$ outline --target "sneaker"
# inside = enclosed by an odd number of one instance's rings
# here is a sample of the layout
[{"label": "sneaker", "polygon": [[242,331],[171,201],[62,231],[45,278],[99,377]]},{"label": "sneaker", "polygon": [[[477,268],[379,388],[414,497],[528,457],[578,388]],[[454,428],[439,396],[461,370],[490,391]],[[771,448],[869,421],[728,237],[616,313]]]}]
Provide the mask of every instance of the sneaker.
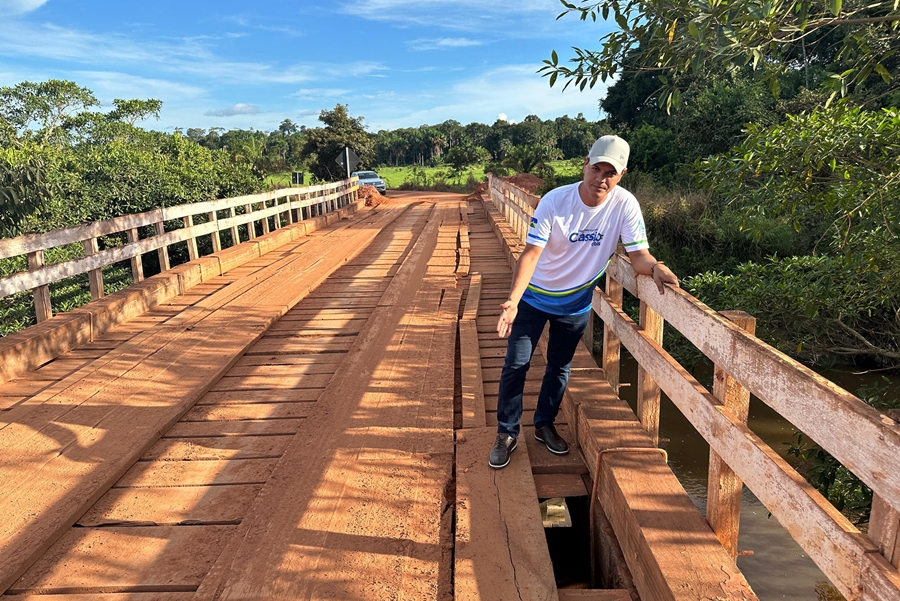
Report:
[{"label": "sneaker", "polygon": [[510,455],[516,449],[517,439],[507,434],[501,433],[497,435],[495,444],[490,453],[489,464],[491,468],[498,469],[502,468],[508,465],[510,461]]},{"label": "sneaker", "polygon": [[558,434],[553,424],[535,429],[535,439],[545,444],[548,450],[555,454],[562,455],[567,454],[569,450],[567,442]]}]

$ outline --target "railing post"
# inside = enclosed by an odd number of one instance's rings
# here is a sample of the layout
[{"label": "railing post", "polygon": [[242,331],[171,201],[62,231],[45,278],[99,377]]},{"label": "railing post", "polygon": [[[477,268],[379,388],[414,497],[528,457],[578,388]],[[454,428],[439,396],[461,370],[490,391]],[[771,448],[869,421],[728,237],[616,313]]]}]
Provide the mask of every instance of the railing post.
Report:
[{"label": "railing post", "polygon": [[[660,408],[660,389],[656,382],[648,375],[643,367],[639,363],[637,378],[637,412],[640,422],[650,435],[654,446],[658,446],[659,438]],[[641,299],[640,306],[640,326],[648,338],[661,345],[663,339],[664,319]]]},{"label": "railing post", "polygon": [[[263,234],[269,234],[271,230],[268,216],[262,218]],[[261,206],[261,210],[264,211],[268,208],[267,205],[267,201],[262,201]]]},{"label": "railing post", "polygon": [[[170,261],[167,246],[164,245],[157,250],[158,254],[161,271],[166,271],[170,269]],[[165,234],[165,226],[163,221],[154,224],[156,235],[160,236]]]},{"label": "railing post", "polygon": [[[249,239],[251,240],[256,238],[255,224],[253,220],[249,220],[247,224],[248,232]],[[248,215],[252,215],[252,203],[245,205],[245,213]]]},{"label": "railing post", "polygon": [[[888,562],[895,567],[900,567],[900,514],[888,504],[878,495],[874,495],[869,523],[868,536]],[[900,421],[900,411],[895,410],[890,416],[896,421]]]},{"label": "railing post", "polygon": [[[197,245],[196,238],[192,235],[186,239],[189,255],[191,261],[198,259],[199,255]],[[184,227],[187,229],[193,227],[193,217],[189,215],[183,218]]]},{"label": "railing post", "polygon": [[217,221],[218,221],[217,216],[215,211],[213,211],[208,213],[208,217],[210,222],[216,222],[216,227],[215,231],[211,233],[211,240],[212,244],[213,252],[217,252],[221,250],[221,241],[219,229]]},{"label": "railing post", "polygon": [[899,567],[900,553],[900,514],[894,510],[879,496],[874,495],[869,530],[870,537],[888,561],[895,567]]},{"label": "railing post", "polygon": [[595,320],[595,315],[592,309],[589,313],[587,326],[582,336],[582,340],[588,349],[589,352],[593,355],[594,332],[593,332]]},{"label": "railing post", "polygon": [[[35,311],[36,322],[40,323],[49,319],[52,317],[52,307],[51,305],[49,283],[32,289]],[[28,267],[29,271],[34,271],[44,266],[44,250],[38,250],[28,253],[27,258]]]},{"label": "railing post", "polygon": [[[232,238],[232,247],[240,243],[238,228],[236,225],[232,225],[230,229],[231,234]],[[235,207],[230,207],[229,212],[229,216],[233,219],[236,215]]]},{"label": "railing post", "polygon": [[[130,259],[133,278],[133,282],[137,283],[138,282],[143,281],[144,277],[142,262],[142,255],[138,254]],[[139,236],[137,228],[131,228],[126,232],[128,243],[135,243],[139,241]]]},{"label": "railing post", "polygon": [[[104,297],[104,285],[103,281],[102,268],[98,268],[89,271],[89,278],[91,297],[93,301]],[[99,250],[98,242],[97,238],[91,238],[83,241],[84,250],[86,256],[97,254]]]},{"label": "railing post", "polygon": [[[743,482],[723,460],[718,454],[711,450],[708,475],[707,520],[725,549],[735,560],[738,553],[738,539],[740,519],[741,497]],[[741,423],[746,424],[748,419],[750,394],[749,390],[735,380],[717,365],[714,372],[713,395],[723,408]],[[723,311],[719,313],[740,328],[755,335],[756,319],[743,311]]]},{"label": "railing post", "polygon": [[[608,324],[604,324],[602,366],[605,376],[613,390],[618,394],[620,379],[620,355],[621,347],[619,339]],[[621,307],[623,300],[623,288],[621,284],[612,278],[611,274],[607,270],[606,277],[606,293],[611,304],[617,307]]]}]

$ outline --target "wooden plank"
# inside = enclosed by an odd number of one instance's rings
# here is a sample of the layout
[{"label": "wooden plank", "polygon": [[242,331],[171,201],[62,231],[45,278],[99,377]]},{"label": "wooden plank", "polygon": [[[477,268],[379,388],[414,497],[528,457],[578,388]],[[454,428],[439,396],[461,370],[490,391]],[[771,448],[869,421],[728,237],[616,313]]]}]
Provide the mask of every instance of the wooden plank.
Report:
[{"label": "wooden plank", "polygon": [[141,457],[146,460],[169,461],[189,461],[268,458],[281,456],[294,435],[276,435],[274,436],[244,436],[195,438],[191,439],[165,438],[158,441]]},{"label": "wooden plank", "polygon": [[101,497],[75,524],[82,527],[106,527],[120,525],[166,526],[208,524],[238,524],[263,484],[235,484],[236,485],[143,487],[139,488],[113,488]]},{"label": "wooden plank", "polygon": [[[544,443],[538,442],[534,437],[534,428],[531,422],[523,422],[519,443],[528,445],[532,471],[536,474],[579,474],[586,473],[587,469],[579,453],[571,451],[564,455],[558,455],[549,451]],[[558,418],[556,422],[557,429],[560,435],[569,442],[571,448],[575,443],[575,437],[568,425]]]},{"label": "wooden plank", "polygon": [[[212,391],[257,390],[312,388],[324,388],[331,379],[333,374],[298,374],[294,376],[278,375],[226,376],[222,378],[213,386]],[[261,344],[257,343],[248,353],[254,354],[260,352],[268,353],[277,352],[280,347],[274,344],[266,344],[264,349],[258,350]],[[284,352],[288,352],[297,345],[284,345],[289,348]],[[349,348],[349,343],[345,346]]]},{"label": "wooden plank", "polygon": [[665,295],[659,295],[649,275],[636,277],[625,260],[617,256],[610,266],[610,272],[630,290],[634,291],[709,358],[800,430],[816,441],[889,503],[896,510],[900,510],[900,470],[895,469],[897,456],[900,452],[900,425],[890,420],[884,421],[882,414],[846,391],[789,357],[764,343],[721,316],[680,288],[669,287]]},{"label": "wooden plank", "polygon": [[267,403],[232,405],[215,405],[195,406],[182,418],[181,423],[216,421],[271,420],[289,420],[303,418],[307,416],[312,404],[311,402],[285,402],[281,403]]},{"label": "wooden plank", "polygon": [[[607,380],[615,393],[618,395],[620,366],[620,356],[621,348],[619,340],[613,330],[608,324],[604,323],[603,337],[602,366]],[[623,287],[608,270],[606,276],[606,293],[612,303],[620,308],[623,301]]]},{"label": "wooden plank", "polygon": [[177,486],[198,486],[236,484],[261,484],[265,482],[277,462],[277,457],[266,459],[257,459],[193,461],[138,461],[117,482],[115,486],[119,488]]},{"label": "wooden plank", "polygon": [[[52,307],[51,303],[49,285],[45,284],[37,287],[32,290],[36,320],[39,323],[49,320],[52,316]],[[28,271],[33,271],[42,268],[45,264],[43,250],[36,250],[28,253],[27,260]]]},{"label": "wooden plank", "polygon": [[588,496],[588,492],[581,474],[561,473],[552,473],[548,474],[534,474],[534,480],[538,497],[544,499],[548,498]]},{"label": "wooden plank", "polygon": [[558,598],[553,571],[539,510],[536,489],[529,465],[529,453],[526,445],[520,445],[512,455],[510,464],[501,470],[492,470],[488,465],[487,456],[496,436],[494,428],[482,428],[457,431],[457,503],[454,581],[456,601],[517,601],[527,599],[554,600]]},{"label": "wooden plank", "polygon": [[[130,592],[128,593],[101,593],[71,594],[54,594],[52,601],[193,601],[193,592]],[[17,601],[48,601],[47,595],[36,595],[24,594],[17,597]]]},{"label": "wooden plank", "polygon": [[559,601],[632,601],[632,597],[628,591],[619,589],[611,590],[589,589],[559,589]]},{"label": "wooden plank", "polygon": [[[649,434],[654,446],[658,446],[659,436],[660,404],[661,395],[659,387],[639,363],[637,379],[637,414],[639,420]],[[648,338],[653,340],[661,346],[663,334],[664,321],[659,314],[642,301],[640,305],[640,326]]]},{"label": "wooden plank", "polygon": [[890,564],[897,568],[900,561],[900,514],[894,510],[880,497],[874,496],[872,506],[869,527],[869,537],[878,548],[881,553]]},{"label": "wooden plank", "polygon": [[[212,526],[83,528],[70,529],[57,543],[8,590],[8,594],[68,592],[73,589],[93,589],[99,592],[107,592],[111,589],[127,589],[136,586],[176,588],[197,586],[225,543],[234,531],[235,526]],[[119,564],[124,556],[144,568],[137,573],[119,569]]]},{"label": "wooden plank", "polygon": [[723,411],[715,398],[661,348],[643,337],[636,325],[623,313],[614,309],[597,290],[595,294],[595,306],[599,305],[604,321],[613,325],[622,341],[632,354],[652,375],[669,397],[710,445],[725,461],[778,520],[839,590],[852,596],[862,590],[873,590],[872,599],[891,600],[900,599],[900,579],[895,568],[888,564],[870,541],[865,537],[782,458],[755,434],[730,414]]},{"label": "wooden plank", "polygon": [[482,293],[483,280],[481,273],[472,273],[471,275],[467,298],[462,319],[467,320],[473,320],[477,319],[479,311],[479,305]]},{"label": "wooden plank", "polygon": [[[714,451],[710,450],[706,517],[723,546],[733,558],[737,559],[741,503],[743,482]],[[743,424],[747,424],[750,400],[750,392],[728,375],[723,369],[715,367],[713,395],[727,411]],[[741,311],[722,312],[722,315],[751,334],[755,334],[756,319]]]},{"label": "wooden plank", "polygon": [[178,422],[165,434],[166,438],[192,438],[238,436],[262,436],[291,435],[295,434],[302,420],[298,419],[266,419],[262,420],[198,421]]},{"label": "wooden plank", "polygon": [[474,321],[470,319],[464,320],[459,323],[462,397],[462,428],[477,428],[485,426],[485,406],[484,391],[479,353],[478,335]]},{"label": "wooden plank", "polygon": [[598,492],[602,508],[613,527],[626,558],[637,589],[642,599],[652,599],[656,601],[710,599],[719,598],[752,601],[758,599],[729,555],[724,550],[661,456],[654,453],[614,453],[604,456]]}]

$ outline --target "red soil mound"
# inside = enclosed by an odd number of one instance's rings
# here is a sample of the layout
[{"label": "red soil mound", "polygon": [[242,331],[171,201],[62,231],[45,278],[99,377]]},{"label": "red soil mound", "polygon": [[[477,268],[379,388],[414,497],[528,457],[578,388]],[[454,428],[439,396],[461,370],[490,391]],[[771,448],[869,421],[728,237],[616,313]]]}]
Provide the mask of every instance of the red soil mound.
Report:
[{"label": "red soil mound", "polygon": [[365,199],[365,206],[377,206],[387,199],[379,193],[377,189],[372,186],[361,185],[358,193],[360,197]]},{"label": "red soil mound", "polygon": [[507,177],[503,177],[502,179],[532,194],[543,185],[544,180],[534,175],[526,173],[520,173],[515,175]]}]

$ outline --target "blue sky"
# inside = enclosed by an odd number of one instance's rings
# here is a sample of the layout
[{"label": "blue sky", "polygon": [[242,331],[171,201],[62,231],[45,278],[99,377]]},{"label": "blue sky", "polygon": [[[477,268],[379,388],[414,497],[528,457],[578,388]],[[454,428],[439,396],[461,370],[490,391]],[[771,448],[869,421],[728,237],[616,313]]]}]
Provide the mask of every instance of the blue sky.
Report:
[{"label": "blue sky", "polygon": [[368,131],[439,123],[448,119],[492,123],[501,115],[516,122],[533,113],[544,119],[582,112],[588,119],[599,119],[598,102],[606,89],[599,85],[584,92],[550,86],[535,72],[554,49],[567,58],[573,46],[596,47],[607,26],[578,20],[570,15],[555,21],[562,8],[557,0],[521,0],[507,4],[477,0],[334,0],[326,2],[271,0],[242,1],[168,0],[103,2],[87,0],[0,0],[0,86],[52,78],[68,79],[90,88],[107,108],[113,98],[159,98],[164,102],[160,121],[143,123],[144,127],[167,130],[177,127],[275,129],[284,118],[315,127],[320,110],[347,103],[352,116],[364,116]]}]

